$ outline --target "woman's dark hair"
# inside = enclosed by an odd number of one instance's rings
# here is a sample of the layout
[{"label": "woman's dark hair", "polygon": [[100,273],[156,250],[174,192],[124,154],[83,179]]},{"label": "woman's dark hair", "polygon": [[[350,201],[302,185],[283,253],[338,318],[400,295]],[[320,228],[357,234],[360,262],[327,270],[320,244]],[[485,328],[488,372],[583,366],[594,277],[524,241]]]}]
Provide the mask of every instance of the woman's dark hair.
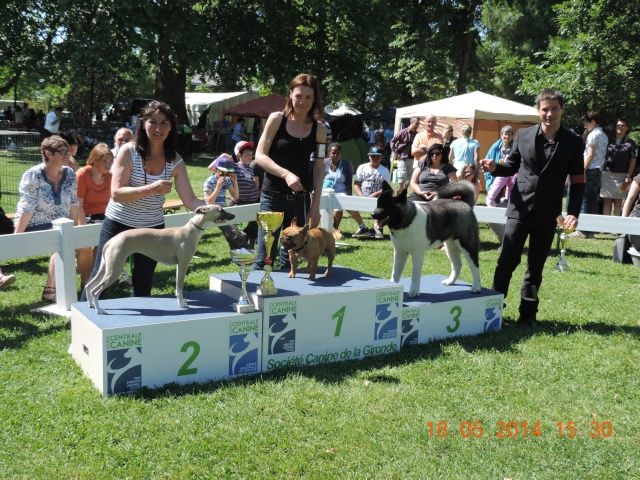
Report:
[{"label": "woman's dark hair", "polygon": [[582,116],[582,120],[588,122],[595,121],[599,126],[603,124],[601,113],[598,111],[592,111],[588,111],[588,112]]},{"label": "woman's dark hair", "polygon": [[341,144],[338,142],[333,142],[328,145],[327,152],[328,152],[333,148],[337,148],[340,152],[342,149]]},{"label": "woman's dark hair", "polygon": [[[426,165],[430,165],[431,164],[431,160],[432,154],[436,152],[440,152],[442,154],[444,150],[443,145],[439,143],[434,143],[436,144],[431,145],[428,150],[427,153],[427,158],[425,163]],[[445,158],[441,157],[441,164],[449,163],[448,162],[448,158]]]},{"label": "woman's dark hair", "polygon": [[78,144],[77,139],[77,135],[76,131],[72,130],[68,130],[70,131],[66,131],[59,134],[69,145],[70,146],[76,145]]},{"label": "woman's dark hair", "polygon": [[150,102],[142,108],[138,116],[135,138],[136,150],[144,160],[149,155],[149,140],[144,127],[146,121],[159,112],[165,114],[171,125],[170,131],[164,142],[164,149],[166,161],[173,162],[176,157],[177,123],[175,115],[170,106],[166,103],[154,100]]},{"label": "woman's dark hair", "polygon": [[314,93],[314,100],[308,114],[311,119],[321,119],[324,111],[320,91],[320,85],[318,80],[313,75],[307,74],[298,74],[290,83],[288,93],[286,99],[286,103],[283,112],[286,118],[292,111],[293,106],[290,94],[297,87],[302,86],[311,88]]}]

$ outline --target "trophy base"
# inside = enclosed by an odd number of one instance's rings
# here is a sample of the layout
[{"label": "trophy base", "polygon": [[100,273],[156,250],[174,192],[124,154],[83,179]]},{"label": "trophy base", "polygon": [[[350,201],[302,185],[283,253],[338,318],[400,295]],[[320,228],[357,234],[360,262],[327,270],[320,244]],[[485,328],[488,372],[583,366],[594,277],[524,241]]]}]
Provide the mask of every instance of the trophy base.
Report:
[{"label": "trophy base", "polygon": [[254,312],[256,310],[254,306],[250,304],[242,304],[234,303],[234,308],[236,312],[241,314]]}]

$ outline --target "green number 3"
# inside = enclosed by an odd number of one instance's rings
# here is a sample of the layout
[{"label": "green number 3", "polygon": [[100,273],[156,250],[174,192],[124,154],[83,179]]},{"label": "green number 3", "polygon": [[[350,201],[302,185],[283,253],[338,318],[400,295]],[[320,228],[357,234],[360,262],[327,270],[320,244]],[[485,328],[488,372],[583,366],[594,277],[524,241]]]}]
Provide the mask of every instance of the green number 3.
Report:
[{"label": "green number 3", "polygon": [[446,329],[449,333],[453,333],[458,330],[458,329],[460,325],[460,316],[462,312],[462,308],[461,307],[456,305],[450,310],[450,312],[453,316],[453,318],[454,326],[447,326]]},{"label": "green number 3", "polygon": [[198,370],[197,368],[189,368],[191,364],[195,361],[198,356],[200,352],[200,345],[195,341],[188,341],[182,346],[180,351],[184,353],[189,349],[192,348],[193,350],[191,354],[178,371],[177,376],[182,376],[196,374]]}]

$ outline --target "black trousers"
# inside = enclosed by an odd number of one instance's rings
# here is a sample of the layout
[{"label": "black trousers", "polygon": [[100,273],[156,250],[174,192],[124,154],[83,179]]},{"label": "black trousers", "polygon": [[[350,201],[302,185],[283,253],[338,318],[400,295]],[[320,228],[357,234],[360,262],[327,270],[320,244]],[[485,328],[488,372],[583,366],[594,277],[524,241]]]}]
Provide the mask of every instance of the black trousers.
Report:
[{"label": "black trousers", "polygon": [[[136,253],[132,255],[132,273],[131,277],[134,296],[150,296],[151,294],[154,273],[157,263],[156,261],[140,253]],[[96,257],[90,278],[93,278],[97,273],[100,267],[102,256],[102,250],[107,241],[121,232],[135,228],[127,226],[123,224],[107,218],[102,223],[98,246],[95,253]],[[164,223],[151,228],[164,229]],[[81,300],[86,300],[86,293],[83,289]]]},{"label": "black trousers", "polygon": [[524,277],[521,289],[521,301],[519,309],[521,315],[535,315],[538,309],[539,299],[538,294],[542,281],[542,272],[554,239],[556,222],[554,218],[546,218],[540,219],[533,215],[524,220],[508,218],[506,223],[501,252],[494,275],[493,288],[507,296],[509,286],[513,272],[520,263],[526,240],[529,236],[529,249],[527,257],[527,270]]}]

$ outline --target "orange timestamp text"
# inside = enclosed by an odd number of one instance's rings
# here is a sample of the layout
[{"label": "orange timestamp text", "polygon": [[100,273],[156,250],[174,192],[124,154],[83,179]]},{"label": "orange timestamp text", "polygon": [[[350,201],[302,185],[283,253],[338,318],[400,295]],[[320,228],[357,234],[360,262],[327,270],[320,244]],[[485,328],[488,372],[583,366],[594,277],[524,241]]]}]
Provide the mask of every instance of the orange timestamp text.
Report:
[{"label": "orange timestamp text", "polygon": [[543,426],[541,420],[535,420],[531,422],[515,420],[500,420],[495,423],[495,428],[487,429],[481,420],[462,420],[456,425],[443,420],[426,422],[428,438],[445,439],[449,435],[457,435],[466,439],[479,439],[487,436],[491,436],[501,439],[511,439],[533,437],[542,437],[548,435],[554,435],[560,438],[574,439],[586,433],[586,438],[599,439],[611,439],[614,435],[613,423],[609,420],[601,421],[592,420],[585,431],[579,430],[577,421],[557,421],[550,425]]}]

